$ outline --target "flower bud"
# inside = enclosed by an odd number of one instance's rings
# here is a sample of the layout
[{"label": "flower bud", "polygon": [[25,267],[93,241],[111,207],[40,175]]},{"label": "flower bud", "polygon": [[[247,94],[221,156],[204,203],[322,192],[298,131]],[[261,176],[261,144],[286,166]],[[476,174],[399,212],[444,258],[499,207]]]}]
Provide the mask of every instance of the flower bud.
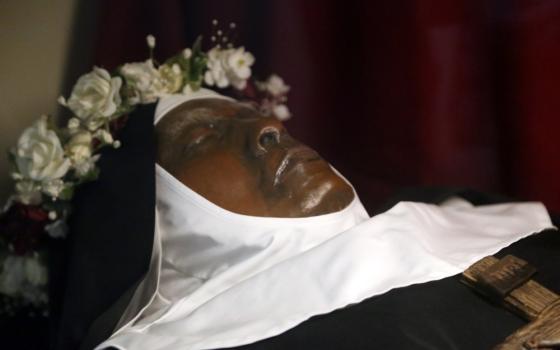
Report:
[{"label": "flower bud", "polygon": [[146,37],[146,41],[149,48],[152,49],[154,48],[156,44],[156,40],[154,36],[150,34]]}]

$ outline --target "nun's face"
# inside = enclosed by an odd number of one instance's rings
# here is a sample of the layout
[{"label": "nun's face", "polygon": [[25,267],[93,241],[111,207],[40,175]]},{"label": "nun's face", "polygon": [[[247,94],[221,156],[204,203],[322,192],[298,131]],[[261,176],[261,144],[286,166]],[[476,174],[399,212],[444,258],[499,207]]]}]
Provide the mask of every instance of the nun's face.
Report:
[{"label": "nun's face", "polygon": [[184,103],[167,114],[158,124],[156,128],[158,147],[158,163],[188,187],[222,208],[245,215],[278,217],[301,217],[319,215],[341,210],[351,202],[354,195],[350,186],[336,174],[316,152],[292,138],[279,121],[271,117],[264,117],[252,108],[240,103],[217,99],[199,99]]}]

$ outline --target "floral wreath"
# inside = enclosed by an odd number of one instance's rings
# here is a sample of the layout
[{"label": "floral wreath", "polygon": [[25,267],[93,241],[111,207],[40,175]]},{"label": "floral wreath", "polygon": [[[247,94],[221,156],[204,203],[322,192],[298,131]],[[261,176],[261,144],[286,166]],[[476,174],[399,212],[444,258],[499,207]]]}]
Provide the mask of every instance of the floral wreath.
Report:
[{"label": "floral wreath", "polygon": [[[150,58],[143,62],[126,63],[111,73],[97,66],[77,80],[68,99],[61,96],[57,101],[73,113],[65,127],[58,127],[50,116],[42,116],[30,127],[24,130],[14,148],[10,150],[9,157],[13,170],[10,174],[15,182],[15,191],[0,213],[0,314],[14,314],[26,309],[32,314],[48,315],[48,274],[46,264],[46,243],[50,240],[66,237],[68,229],[66,222],[71,212],[71,201],[75,190],[84,183],[96,180],[100,171],[97,165],[100,150],[106,146],[121,147],[116,133],[124,126],[128,115],[139,105],[153,103],[163,96],[180,93],[189,94],[203,86],[220,89],[233,97],[252,101],[263,114],[285,120],[291,116],[286,104],[289,88],[278,75],[272,75],[265,81],[251,80],[251,68],[255,58],[242,47],[234,47],[220,29],[215,28],[211,39],[214,45],[208,52],[202,52],[200,37],[189,47],[160,64],[152,57],[156,42],[152,34],[146,37]],[[230,29],[236,28],[232,22]]]}]

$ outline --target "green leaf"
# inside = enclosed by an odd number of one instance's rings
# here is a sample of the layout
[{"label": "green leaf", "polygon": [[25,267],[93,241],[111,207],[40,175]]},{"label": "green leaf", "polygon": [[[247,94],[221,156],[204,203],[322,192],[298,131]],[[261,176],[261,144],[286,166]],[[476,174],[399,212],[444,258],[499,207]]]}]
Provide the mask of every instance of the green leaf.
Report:
[{"label": "green leaf", "polygon": [[100,172],[99,168],[95,167],[82,177],[80,183],[83,183],[97,180],[98,177]]},{"label": "green leaf", "polygon": [[68,201],[71,200],[74,194],[74,186],[72,185],[68,185],[61,191],[58,197],[62,200],[64,201]]},{"label": "green leaf", "polygon": [[116,119],[123,115],[131,113],[134,109],[135,107],[130,105],[125,101],[127,101],[126,97],[121,104],[117,109],[115,113],[111,116],[111,119]]},{"label": "green leaf", "polygon": [[62,199],[54,201],[47,197],[48,199],[44,201],[43,201],[42,205],[41,205],[44,210],[49,211],[54,211],[58,213],[59,214],[64,213],[69,211],[71,207],[71,202]]},{"label": "green leaf", "polygon": [[203,74],[206,68],[207,60],[206,54],[202,52],[201,45],[202,40],[202,36],[199,36],[194,43],[192,49],[191,64],[188,81],[195,83],[194,87],[195,86],[199,86],[202,81]]},{"label": "green leaf", "polygon": [[201,53],[202,52],[201,48],[202,44],[202,39],[203,37],[201,35],[197,37],[197,38],[193,44],[192,47],[192,55],[193,57]]}]

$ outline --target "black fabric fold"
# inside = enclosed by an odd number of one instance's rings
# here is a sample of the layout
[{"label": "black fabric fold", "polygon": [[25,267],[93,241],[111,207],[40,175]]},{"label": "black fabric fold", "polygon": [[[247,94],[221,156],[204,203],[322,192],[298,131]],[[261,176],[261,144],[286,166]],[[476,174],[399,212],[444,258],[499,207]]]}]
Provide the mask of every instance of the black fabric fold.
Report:
[{"label": "black fabric fold", "polygon": [[58,277],[59,289],[53,288],[52,308],[55,312],[50,321],[55,325],[52,329],[51,348],[59,350],[73,349],[90,349],[110,336],[132,295],[135,287],[148,270],[152,248],[155,217],[154,213],[155,203],[155,146],[153,120],[155,104],[138,107],[129,117],[126,126],[117,136],[122,145],[119,149],[104,149],[99,161],[100,175],[98,180],[84,185],[77,192],[73,201],[74,210],[69,221],[70,232],[65,249],[66,259],[58,259],[58,269],[66,274]]}]

